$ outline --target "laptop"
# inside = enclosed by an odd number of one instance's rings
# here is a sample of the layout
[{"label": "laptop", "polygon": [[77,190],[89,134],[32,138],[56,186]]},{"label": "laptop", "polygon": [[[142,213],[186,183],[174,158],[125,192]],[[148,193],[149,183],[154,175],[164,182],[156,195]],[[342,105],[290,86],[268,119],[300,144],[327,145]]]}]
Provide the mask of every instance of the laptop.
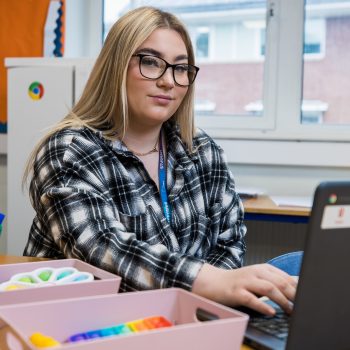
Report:
[{"label": "laptop", "polygon": [[[250,314],[250,318],[245,336],[244,343],[256,349],[271,350],[285,349],[290,350],[314,349],[321,350],[335,350],[350,349],[350,181],[338,181],[320,183],[315,192],[311,214],[308,225],[306,241],[294,306],[292,315],[288,316],[280,310],[273,318],[261,315],[256,312],[243,311]],[[274,322],[283,324],[281,332],[275,334]],[[289,325],[285,325],[285,318]]]}]

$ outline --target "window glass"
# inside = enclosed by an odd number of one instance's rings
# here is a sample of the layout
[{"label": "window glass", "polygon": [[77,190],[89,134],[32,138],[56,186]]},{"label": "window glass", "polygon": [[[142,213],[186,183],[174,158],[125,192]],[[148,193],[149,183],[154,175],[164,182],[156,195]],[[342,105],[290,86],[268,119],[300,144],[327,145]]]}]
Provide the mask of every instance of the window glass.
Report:
[{"label": "window glass", "polygon": [[324,1],[306,0],[306,7],[305,25],[304,36],[304,61],[303,94],[301,121],[302,124],[339,125],[350,124],[350,101],[349,97],[350,83],[350,1]]},{"label": "window glass", "polygon": [[306,58],[311,57],[314,55],[320,55],[324,54],[325,44],[325,19],[309,19],[305,22],[304,45],[304,53],[306,56]]},{"label": "window glass", "polygon": [[195,109],[197,115],[228,116],[263,116],[263,88],[265,44],[266,12],[267,1],[263,0],[256,1],[246,0],[234,1],[214,0],[210,1],[194,0],[141,0],[135,1],[105,0],[105,33],[107,33],[113,22],[122,14],[134,7],[146,5],[158,7],[175,14],[184,22],[190,33],[196,56],[196,62],[200,69],[196,83],[196,94]]},{"label": "window glass", "polygon": [[209,58],[209,38],[210,34],[209,27],[196,27],[192,36],[195,40],[193,44],[194,44],[195,53],[197,58],[200,59],[205,58]]}]

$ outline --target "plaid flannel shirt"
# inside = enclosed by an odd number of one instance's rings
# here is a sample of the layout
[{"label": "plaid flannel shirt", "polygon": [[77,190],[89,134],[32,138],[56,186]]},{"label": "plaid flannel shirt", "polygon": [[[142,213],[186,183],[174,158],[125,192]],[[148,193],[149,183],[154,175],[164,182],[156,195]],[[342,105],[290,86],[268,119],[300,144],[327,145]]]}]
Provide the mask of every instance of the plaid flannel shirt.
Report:
[{"label": "plaid flannel shirt", "polygon": [[121,291],[128,291],[172,287],[178,287],[190,290],[201,267],[205,262],[224,269],[240,268],[245,250],[244,239],[246,228],[243,222],[243,205],[235,191],[233,178],[227,166],[222,149],[200,129],[193,141],[196,151],[190,155],[180,138],[178,128],[168,121],[163,127],[167,142],[167,186],[169,203],[171,208],[171,224],[167,222],[163,212],[159,191],[140,160],[135,156],[119,141],[107,141],[100,132],[94,132],[87,128],[61,130],[50,137],[38,154],[34,167],[34,175],[30,186],[36,216],[33,221],[24,255],[54,258],[76,258],[122,276]]}]

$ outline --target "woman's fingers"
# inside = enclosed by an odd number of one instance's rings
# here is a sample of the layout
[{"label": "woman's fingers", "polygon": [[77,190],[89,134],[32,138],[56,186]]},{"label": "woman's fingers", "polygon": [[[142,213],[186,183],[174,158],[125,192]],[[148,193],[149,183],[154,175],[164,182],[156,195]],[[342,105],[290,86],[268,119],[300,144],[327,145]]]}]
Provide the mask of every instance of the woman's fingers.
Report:
[{"label": "woman's fingers", "polygon": [[[235,282],[236,288],[235,292],[236,296],[235,301],[243,305],[268,315],[272,315],[274,312],[273,308],[258,297],[264,296],[267,297],[279,305],[289,314],[292,310],[292,301],[294,300],[296,289],[296,281],[292,277],[280,270],[272,266],[264,264],[254,265],[236,271]],[[240,278],[236,275],[241,275]]]},{"label": "woman's fingers", "polygon": [[279,305],[285,312],[290,313],[292,310],[293,303],[290,301],[293,300],[295,294],[294,287],[289,287],[285,286],[283,287],[284,291],[283,291],[275,284],[270,281],[262,279],[258,281],[257,285],[254,290],[256,294],[261,296],[265,296]]},{"label": "woman's fingers", "polygon": [[231,306],[238,306],[243,305],[262,313],[269,315],[274,315],[274,309],[259,298],[265,296],[281,306],[287,312],[291,312],[296,290],[297,282],[292,277],[280,270],[270,265],[266,264],[253,265],[233,270],[225,270],[214,267],[208,264],[204,264],[197,277],[193,285],[192,291],[198,294],[221,303]]},{"label": "woman's fingers", "polygon": [[272,316],[276,313],[275,312],[274,308],[268,304],[264,302],[262,298],[258,298],[256,295],[252,293],[247,290],[243,290],[241,295],[241,299],[240,301],[239,297],[237,301],[239,305],[242,305],[249,308],[250,309],[255,310],[261,313],[267,315]]},{"label": "woman's fingers", "polygon": [[293,305],[291,301],[294,301],[296,291],[297,281],[284,272],[272,266],[268,266],[262,265],[263,271],[262,276],[259,276],[261,280],[259,284],[259,294],[266,296],[281,306],[286,312],[291,313]]},{"label": "woman's fingers", "polygon": [[282,270],[269,264],[263,264],[260,266],[263,266],[266,270],[271,272],[272,274],[277,275],[286,280],[293,286],[296,288],[298,280],[296,277],[297,276],[291,276]]}]

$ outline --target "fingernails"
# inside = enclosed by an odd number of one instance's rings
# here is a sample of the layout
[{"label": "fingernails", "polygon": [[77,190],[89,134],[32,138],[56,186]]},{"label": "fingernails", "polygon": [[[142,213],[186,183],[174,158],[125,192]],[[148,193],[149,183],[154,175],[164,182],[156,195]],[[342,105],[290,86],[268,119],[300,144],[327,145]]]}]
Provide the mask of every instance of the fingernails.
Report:
[{"label": "fingernails", "polygon": [[274,308],[270,307],[269,308],[268,312],[270,316],[274,316],[276,312],[276,310]]},{"label": "fingernails", "polygon": [[289,302],[287,308],[287,313],[292,313],[294,305],[292,302]]}]

